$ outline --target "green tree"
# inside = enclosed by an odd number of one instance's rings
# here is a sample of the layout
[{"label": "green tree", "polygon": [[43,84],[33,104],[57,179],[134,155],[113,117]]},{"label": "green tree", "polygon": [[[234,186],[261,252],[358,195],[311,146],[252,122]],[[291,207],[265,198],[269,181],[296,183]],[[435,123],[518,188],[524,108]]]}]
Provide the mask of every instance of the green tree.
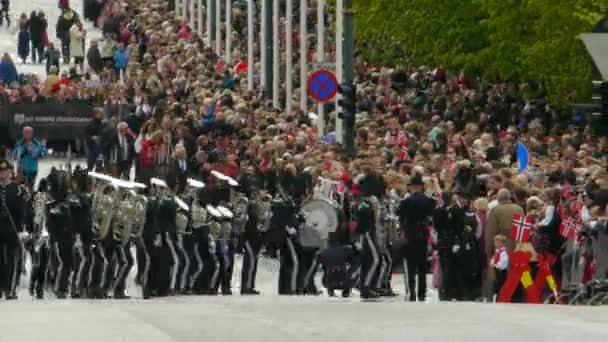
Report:
[{"label": "green tree", "polygon": [[532,80],[542,85],[547,91],[552,102],[558,104],[563,102],[566,91],[575,90],[578,99],[588,98],[591,78],[591,62],[579,37],[582,32],[588,32],[600,18],[600,0],[372,0],[355,2],[356,12],[356,33],[360,49],[364,56],[373,63],[400,64],[403,53],[416,64],[441,65],[455,71],[465,68],[475,70],[481,77],[491,80]]}]

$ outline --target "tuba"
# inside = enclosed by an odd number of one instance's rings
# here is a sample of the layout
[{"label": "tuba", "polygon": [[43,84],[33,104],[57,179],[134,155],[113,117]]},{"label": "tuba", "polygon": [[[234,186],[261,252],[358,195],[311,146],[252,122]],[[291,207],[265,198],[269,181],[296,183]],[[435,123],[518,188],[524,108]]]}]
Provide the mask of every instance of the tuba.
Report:
[{"label": "tuba", "polygon": [[240,234],[244,232],[246,226],[249,219],[249,211],[248,213],[249,205],[249,201],[245,195],[239,192],[235,194],[235,197],[233,201],[234,215],[233,226],[235,234]]},{"label": "tuba", "polygon": [[118,192],[119,202],[116,208],[113,234],[114,240],[123,244],[127,243],[132,234],[134,233],[133,228],[138,227],[141,232],[141,228],[145,222],[145,206],[142,207],[142,201],[146,198],[137,194],[135,190],[137,188],[144,189],[145,185],[138,183],[120,180],[118,179],[113,179],[112,184],[117,188]]},{"label": "tuba", "polygon": [[208,217],[208,213],[206,209],[200,204],[199,197],[199,191],[205,187],[204,183],[193,179],[188,179],[187,183],[189,187],[188,195],[191,205],[191,226],[193,229],[197,229],[207,224]]},{"label": "tuba", "polygon": [[114,211],[114,197],[117,191],[116,188],[112,182],[112,178],[106,175],[91,172],[89,175],[96,179],[94,187],[92,211],[94,231],[97,239],[105,239],[108,235],[110,231],[112,218]]},{"label": "tuba", "polygon": [[193,232],[188,228],[190,227],[189,223],[190,221],[188,216],[189,208],[187,204],[184,201],[177,197],[173,197],[173,199],[176,203],[178,207],[176,218],[176,229],[178,234],[185,235],[189,235]]},{"label": "tuba", "polygon": [[263,191],[255,192],[253,203],[253,213],[255,216],[256,221],[258,225],[258,230],[261,232],[267,232],[270,228],[270,224],[272,216],[272,210],[271,212],[272,202],[272,197],[267,193]]}]

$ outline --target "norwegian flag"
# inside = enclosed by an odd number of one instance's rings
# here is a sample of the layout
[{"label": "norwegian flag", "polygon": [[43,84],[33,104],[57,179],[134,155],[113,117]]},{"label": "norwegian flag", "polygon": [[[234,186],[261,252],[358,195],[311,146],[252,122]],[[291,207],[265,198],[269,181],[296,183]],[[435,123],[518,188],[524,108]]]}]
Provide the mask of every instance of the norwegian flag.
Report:
[{"label": "norwegian flag", "polygon": [[441,193],[437,193],[439,194],[435,194],[432,198],[435,200],[436,204],[436,209],[438,208],[442,208],[444,205],[443,197]]},{"label": "norwegian flag", "polygon": [[534,219],[532,217],[515,214],[513,218],[513,224],[511,232],[511,239],[517,242],[525,243],[529,241],[531,231],[534,223]]},{"label": "norwegian flag", "polygon": [[578,222],[578,221],[571,217],[565,217],[562,221],[560,227],[560,234],[566,238],[568,239],[572,237],[577,233],[579,232],[581,228],[579,223]]},{"label": "norwegian flag", "polygon": [[561,196],[565,199],[569,199],[574,196],[576,195],[576,193],[573,188],[571,184],[568,182],[564,182],[563,187],[562,185]]},{"label": "norwegian flag", "polygon": [[399,153],[399,160],[403,161],[407,161],[409,159],[409,155],[407,147],[403,146],[405,147],[402,147],[400,152]]}]

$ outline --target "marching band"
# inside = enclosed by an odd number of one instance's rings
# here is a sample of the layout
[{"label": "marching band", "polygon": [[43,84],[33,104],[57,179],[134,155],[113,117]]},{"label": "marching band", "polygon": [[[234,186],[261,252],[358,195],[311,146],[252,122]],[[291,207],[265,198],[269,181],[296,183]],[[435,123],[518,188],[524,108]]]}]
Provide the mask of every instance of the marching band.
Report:
[{"label": "marching band", "polygon": [[[379,201],[369,176],[359,179],[362,191],[358,194],[338,191],[339,182],[322,179],[310,197],[300,203],[282,190],[273,197],[259,189],[244,187],[235,180],[216,171],[204,182],[189,178],[184,192],[175,193],[176,185],[157,178],[151,179],[149,188],[143,184],[123,180],[77,167],[73,171],[69,165],[67,170],[54,168],[46,178],[41,179],[35,193],[13,183],[6,177],[0,177],[0,190],[2,205],[0,244],[4,256],[3,265],[2,293],[6,299],[15,299],[18,276],[25,268],[25,253],[29,253],[32,261],[29,283],[30,295],[42,300],[48,290],[57,298],[128,299],[127,278],[136,262],[137,268],[135,283],[141,287],[143,298],[183,295],[232,295],[235,254],[242,254],[240,295],[257,295],[256,282],[259,255],[264,251],[273,256],[273,248],[280,263],[278,290],[279,295],[320,295],[314,281],[318,270],[324,270],[323,281],[332,296],[334,289],[343,289],[343,296],[350,296],[352,288],[359,288],[362,298],[376,298],[382,296],[395,296],[390,283],[393,264],[392,247],[397,238],[400,222],[398,213],[400,198],[393,196]],[[346,211],[357,224],[350,244],[332,242],[345,220]],[[353,254],[341,265],[329,267],[336,255]],[[4,175],[9,163],[1,162],[0,174]],[[341,276],[336,286],[331,277]],[[417,224],[407,221],[406,226]]]}]

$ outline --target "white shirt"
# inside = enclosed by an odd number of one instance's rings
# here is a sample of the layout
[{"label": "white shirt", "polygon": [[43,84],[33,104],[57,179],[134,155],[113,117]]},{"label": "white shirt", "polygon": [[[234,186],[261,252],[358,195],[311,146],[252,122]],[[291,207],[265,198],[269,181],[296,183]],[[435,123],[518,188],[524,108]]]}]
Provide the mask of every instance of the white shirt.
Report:
[{"label": "white shirt", "polygon": [[509,264],[509,257],[505,247],[495,251],[495,256],[497,252],[499,255],[498,260],[496,263],[494,260],[494,256],[492,259],[491,264],[495,269],[503,271],[507,269]]}]

